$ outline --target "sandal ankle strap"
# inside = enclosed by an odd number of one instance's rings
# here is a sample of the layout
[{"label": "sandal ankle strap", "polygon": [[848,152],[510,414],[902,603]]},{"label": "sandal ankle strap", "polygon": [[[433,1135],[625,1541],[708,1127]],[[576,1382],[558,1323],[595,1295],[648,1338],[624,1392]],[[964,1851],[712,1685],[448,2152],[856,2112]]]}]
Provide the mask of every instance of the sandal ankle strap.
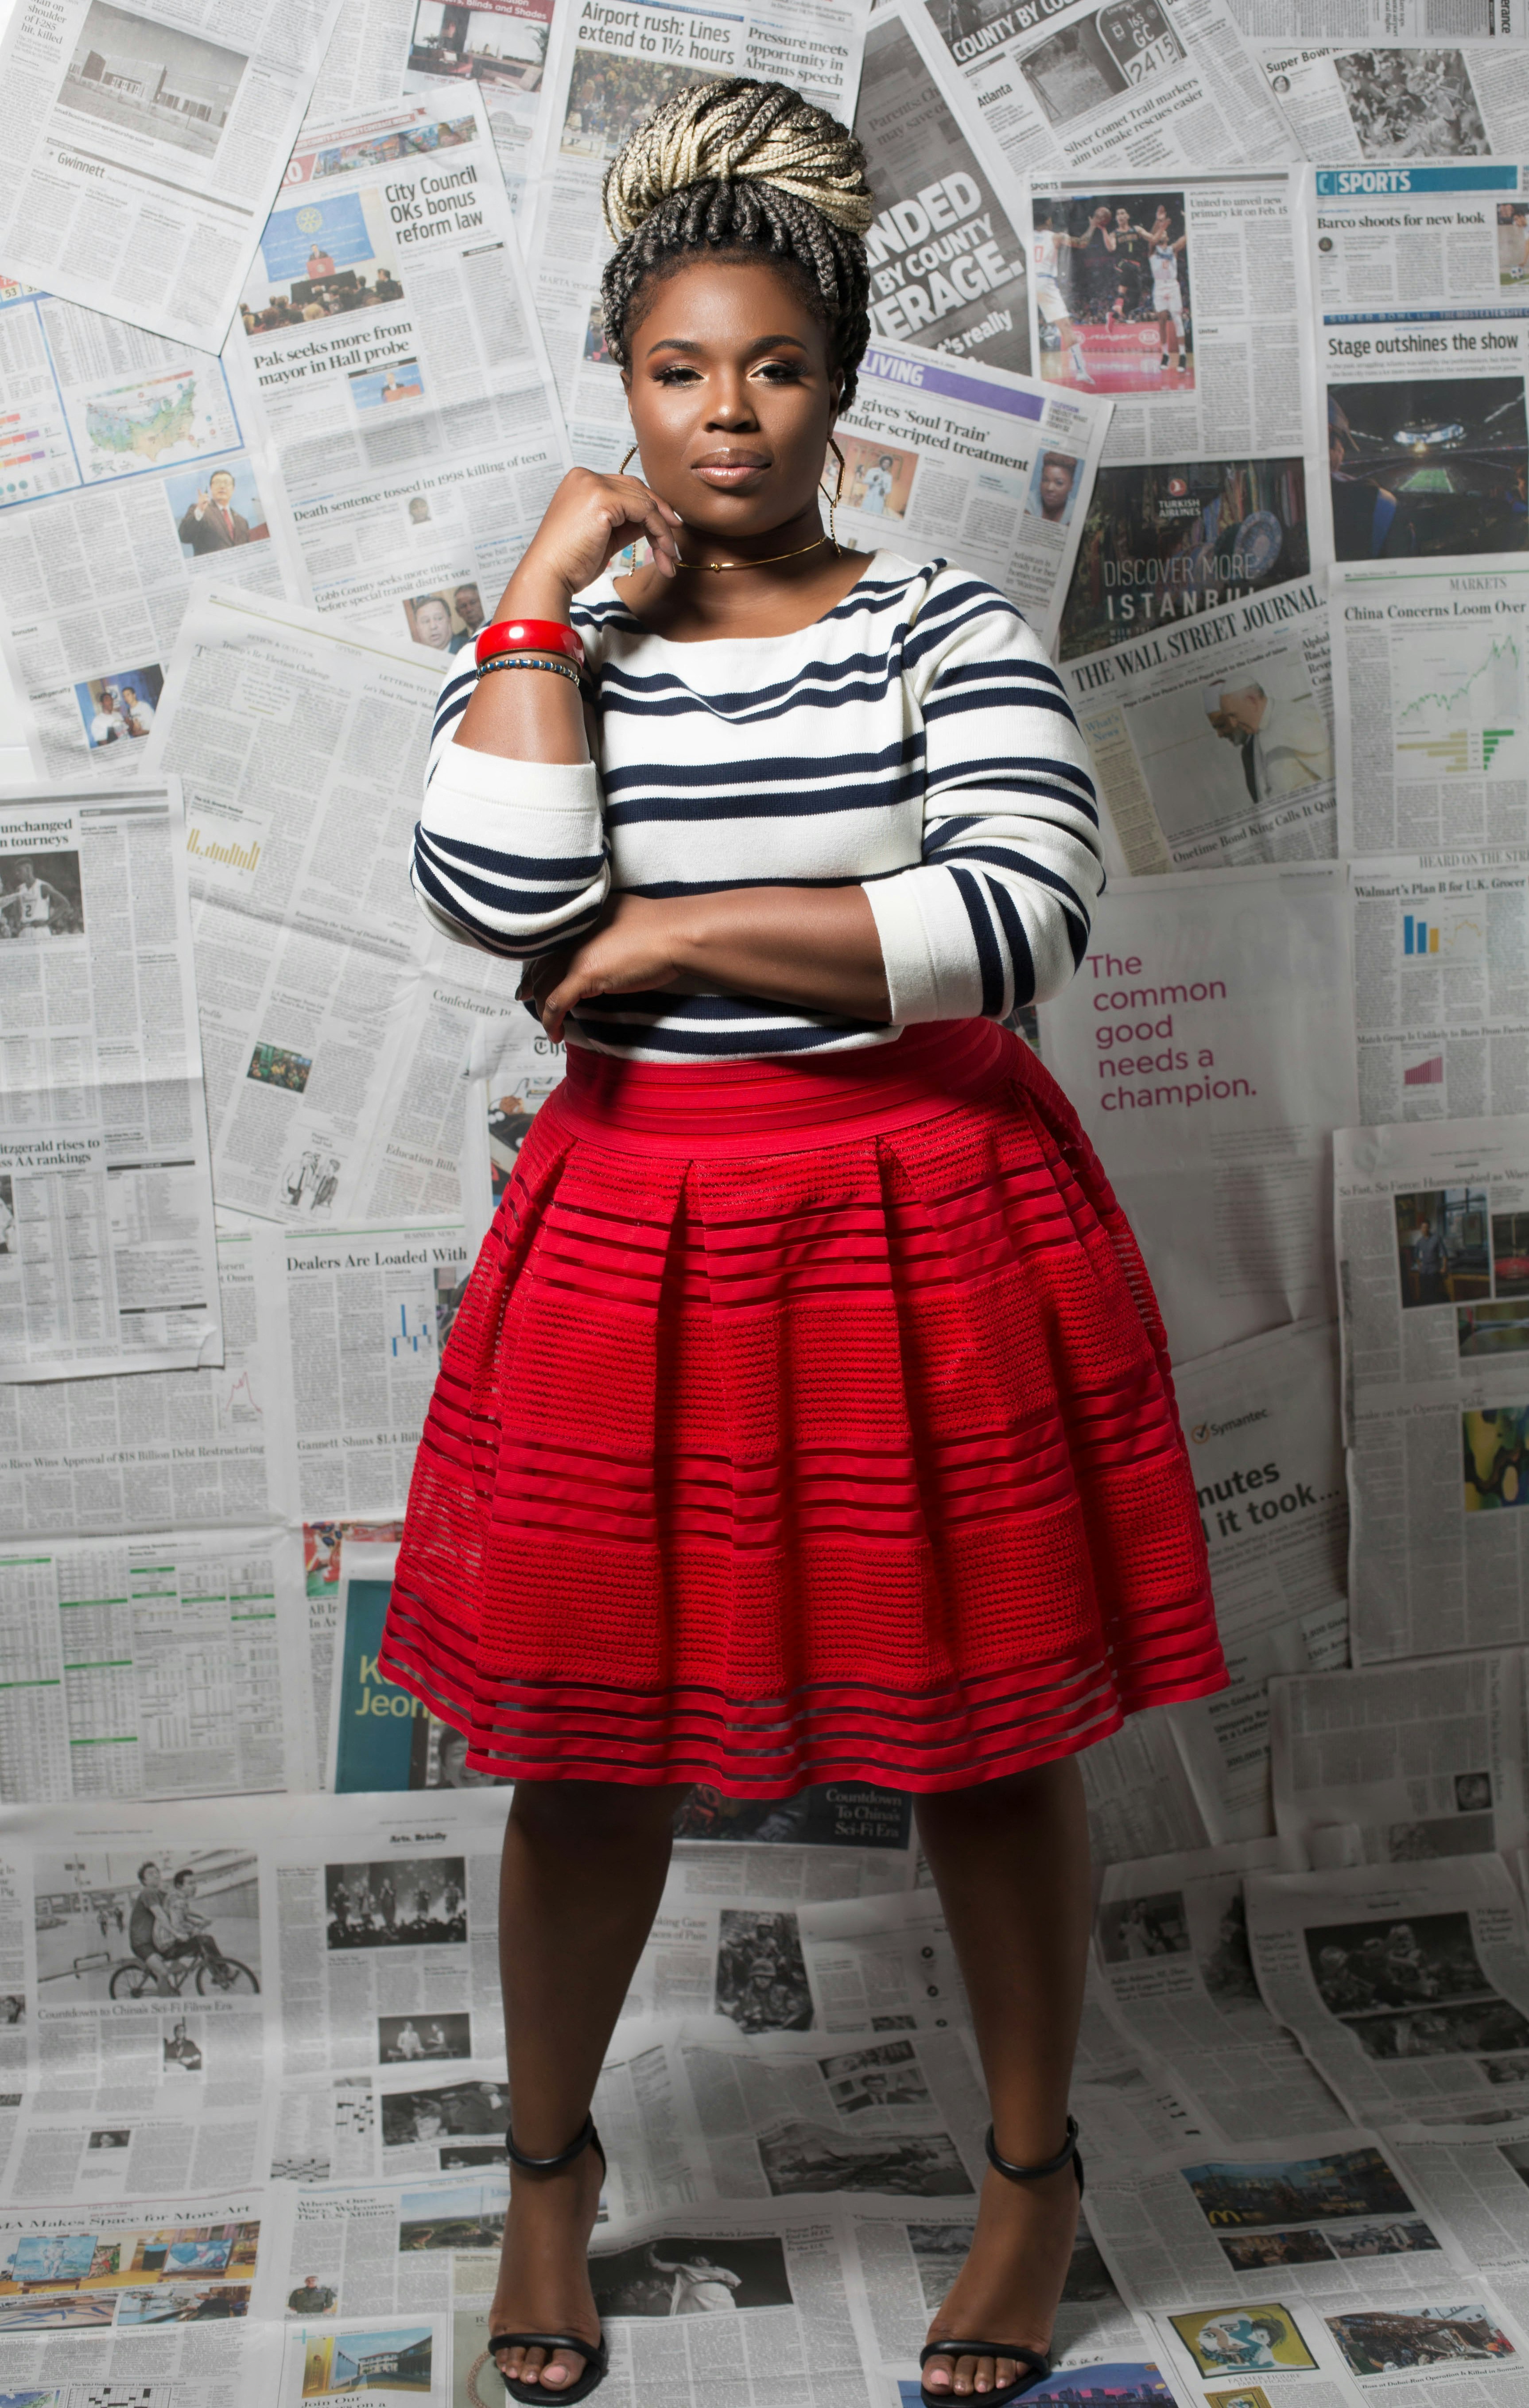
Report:
[{"label": "sandal ankle strap", "polygon": [[559,2170],[573,2162],[592,2143],[598,2150],[599,2143],[593,2114],[589,2114],[572,2142],[562,2150],[550,2156],[536,2157],[521,2150],[507,2128],[505,2138],[506,2153],[511,2164],[525,2171],[549,2172]]},{"label": "sandal ankle strap", "polygon": [[989,2163],[1008,2181],[1018,2183],[1043,2178],[1059,2171],[1072,2159],[1076,2152],[1079,2129],[1077,2120],[1068,2114],[1065,2142],[1055,2155],[1044,2161],[1029,2165],[1022,2165],[1005,2158],[996,2148],[993,2125],[990,2124],[985,2134],[985,2151]]}]

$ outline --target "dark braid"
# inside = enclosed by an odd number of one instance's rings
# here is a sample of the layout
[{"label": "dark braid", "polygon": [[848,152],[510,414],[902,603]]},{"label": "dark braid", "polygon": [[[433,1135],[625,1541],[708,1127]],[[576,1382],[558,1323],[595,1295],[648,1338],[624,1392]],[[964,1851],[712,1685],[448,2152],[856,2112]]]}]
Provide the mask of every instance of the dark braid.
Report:
[{"label": "dark braid", "polygon": [[851,404],[857,368],[869,338],[869,276],[863,236],[873,211],[860,143],[844,127],[783,86],[733,79],[679,93],[631,136],[607,175],[604,196],[607,226],[620,243],[601,280],[607,346],[620,367],[630,366],[628,337],[642,289],[675,272],[699,252],[764,257],[790,270],[827,331],[830,369],[843,380],[841,408]]}]

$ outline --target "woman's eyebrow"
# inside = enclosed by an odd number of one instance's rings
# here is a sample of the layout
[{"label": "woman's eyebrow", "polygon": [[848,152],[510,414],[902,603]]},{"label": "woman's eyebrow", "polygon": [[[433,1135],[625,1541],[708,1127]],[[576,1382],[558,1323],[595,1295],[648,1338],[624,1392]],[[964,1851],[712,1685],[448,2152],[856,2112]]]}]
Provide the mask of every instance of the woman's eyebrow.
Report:
[{"label": "woman's eyebrow", "polygon": [[[754,338],[745,348],[747,353],[756,353],[768,350],[788,347],[806,351],[808,346],[800,338],[788,334],[772,334]],[[665,350],[693,355],[703,354],[708,347],[695,339],[678,337],[662,337],[650,346],[646,356],[651,357],[654,353]]]}]

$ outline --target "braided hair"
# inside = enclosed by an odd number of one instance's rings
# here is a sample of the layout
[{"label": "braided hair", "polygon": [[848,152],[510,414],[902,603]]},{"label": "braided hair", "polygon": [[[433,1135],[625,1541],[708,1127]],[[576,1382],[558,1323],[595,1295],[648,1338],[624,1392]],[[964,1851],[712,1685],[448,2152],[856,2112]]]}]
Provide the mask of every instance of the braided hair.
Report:
[{"label": "braided hair", "polygon": [[869,338],[869,278],[864,238],[874,213],[862,147],[849,129],[782,84],[733,78],[677,92],[629,136],[607,172],[602,194],[606,225],[618,247],[603,273],[602,298],[607,349],[621,368],[630,367],[629,336],[644,289],[676,272],[702,251],[735,258],[750,255],[787,269],[826,329],[830,371],[843,379],[841,408],[852,402],[856,372]]}]

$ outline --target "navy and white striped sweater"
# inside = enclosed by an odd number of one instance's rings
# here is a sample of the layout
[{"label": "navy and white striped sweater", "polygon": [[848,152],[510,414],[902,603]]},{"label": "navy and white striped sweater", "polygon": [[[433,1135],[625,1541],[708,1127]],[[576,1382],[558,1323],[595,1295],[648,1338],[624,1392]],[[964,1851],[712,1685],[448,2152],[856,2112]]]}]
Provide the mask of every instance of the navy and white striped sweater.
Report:
[{"label": "navy and white striped sweater", "polygon": [[1088,752],[1058,678],[1017,609],[993,588],[965,572],[878,551],[851,592],[820,623],[779,638],[674,643],[643,627],[603,578],[571,612],[587,650],[585,713],[593,761],[576,766],[520,763],[476,752],[451,738],[474,686],[471,666],[453,662],[438,706],[412,875],[422,908],[451,938],[519,959],[549,953],[588,933],[611,890],[662,897],[761,884],[864,885],[879,930],[893,1017],[890,1026],[735,996],[651,992],[590,999],[567,1025],[572,1042],[649,1062],[712,1060],[888,1044],[910,1023],[1009,1013],[1016,1005],[1057,993],[1083,956],[1103,870]]}]

